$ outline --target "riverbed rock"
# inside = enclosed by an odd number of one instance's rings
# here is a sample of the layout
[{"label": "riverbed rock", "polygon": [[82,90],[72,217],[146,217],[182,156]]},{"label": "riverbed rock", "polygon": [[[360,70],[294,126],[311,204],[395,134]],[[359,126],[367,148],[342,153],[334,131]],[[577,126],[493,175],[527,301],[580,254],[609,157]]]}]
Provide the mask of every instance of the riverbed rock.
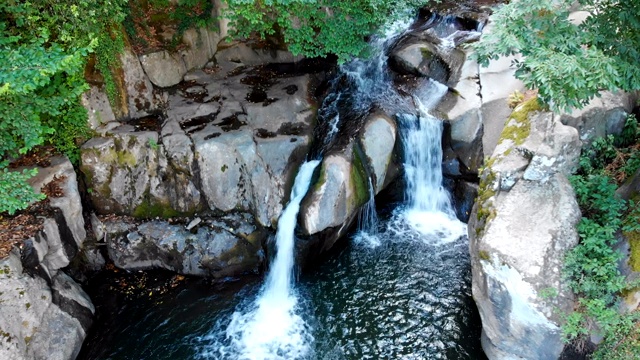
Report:
[{"label": "riverbed rock", "polygon": [[[472,285],[473,295],[482,319],[482,346],[489,359],[557,359],[564,348],[560,328],[562,321],[560,315],[573,309],[573,295],[561,273],[565,253],[578,243],[577,224],[581,216],[573,190],[567,178],[576,167],[581,145],[577,132],[574,128],[562,125],[557,117],[550,113],[529,114],[527,122],[531,132],[523,139],[515,140],[507,134],[514,134],[509,128],[514,120],[510,118],[494,152],[481,176],[479,193],[469,224],[470,251],[472,262]],[[550,291],[557,295],[549,297],[543,293]]]},{"label": "riverbed rock", "polygon": [[186,275],[202,276],[218,278],[250,272],[257,272],[264,260],[262,245],[265,240],[266,233],[256,226],[250,214],[233,213],[214,219],[207,219],[190,229],[186,229],[188,224],[178,225],[159,220],[140,223],[132,222],[125,219],[108,220],[104,221],[109,256],[117,267],[132,270],[162,268]]}]

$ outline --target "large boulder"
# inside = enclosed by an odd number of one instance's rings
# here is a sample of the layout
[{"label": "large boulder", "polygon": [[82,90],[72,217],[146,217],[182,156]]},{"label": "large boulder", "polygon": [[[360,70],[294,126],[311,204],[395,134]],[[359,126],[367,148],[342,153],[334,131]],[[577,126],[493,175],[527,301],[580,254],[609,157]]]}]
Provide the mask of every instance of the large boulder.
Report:
[{"label": "large boulder", "polygon": [[256,226],[254,221],[250,215],[236,213],[213,219],[196,218],[184,225],[170,224],[159,220],[140,223],[125,219],[116,219],[106,220],[102,223],[109,256],[117,267],[133,270],[161,268],[187,275],[203,276],[219,278],[258,271],[264,260],[262,245],[266,238],[266,233]]},{"label": "large boulder", "polygon": [[77,284],[63,272],[82,247],[86,237],[81,204],[75,173],[71,164],[65,157],[57,156],[50,159],[50,165],[39,169],[38,175],[29,181],[37,193],[47,187],[53,190],[48,200],[51,211],[44,217],[42,230],[13,249],[8,256],[0,260],[0,337],[0,359],[75,359],[80,349],[92,320],[94,309],[89,298]]},{"label": "large boulder", "polygon": [[92,85],[89,90],[84,93],[81,97],[81,101],[83,105],[87,110],[88,114],[88,121],[91,129],[95,130],[108,123],[116,120],[114,113],[106,93],[97,87]]},{"label": "large boulder", "polygon": [[369,200],[372,194],[378,194],[397,174],[397,164],[394,164],[393,157],[397,135],[397,125],[386,115],[380,112],[369,115],[354,139],[345,146],[334,150],[325,155],[319,168],[319,174],[316,181],[311,187],[301,205],[300,220],[301,230],[308,240],[304,243],[301,253],[312,256],[326,251],[332,247],[338,238],[344,235],[355,219],[361,206]]},{"label": "large boulder", "polygon": [[[482,319],[482,346],[489,359],[557,359],[564,348],[560,328],[562,321],[560,314],[573,310],[573,295],[561,273],[565,253],[579,242],[576,227],[581,215],[573,190],[567,178],[577,165],[581,144],[576,129],[564,125],[551,113],[529,113],[525,118],[518,112],[526,108],[526,102],[514,111],[501,135],[497,147],[482,173],[478,197],[469,222],[470,249],[473,280],[472,285],[473,295]],[[549,297],[545,292],[555,294]]]}]

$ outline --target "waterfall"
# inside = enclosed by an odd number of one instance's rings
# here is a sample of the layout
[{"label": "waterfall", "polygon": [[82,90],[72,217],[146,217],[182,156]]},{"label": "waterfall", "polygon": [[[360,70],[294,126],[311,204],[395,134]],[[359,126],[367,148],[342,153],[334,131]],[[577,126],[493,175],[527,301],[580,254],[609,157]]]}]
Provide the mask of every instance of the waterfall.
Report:
[{"label": "waterfall", "polygon": [[269,271],[266,281],[253,305],[249,311],[235,311],[225,334],[232,344],[218,350],[221,357],[232,359],[298,359],[308,353],[312,338],[307,325],[300,315],[296,313],[298,298],[293,286],[293,277],[295,230],[300,204],[310,185],[312,174],[320,162],[316,160],[303,163],[295,179],[290,200],[279,219],[276,236],[276,254]]},{"label": "waterfall", "polygon": [[370,247],[375,247],[381,244],[378,234],[378,219],[375,201],[375,188],[370,177],[368,183],[369,195],[369,199],[360,212],[358,218],[358,232],[354,237],[354,241],[365,244]]},{"label": "waterfall", "polygon": [[421,233],[429,239],[437,239],[442,242],[454,241],[466,234],[466,225],[457,220],[448,192],[443,186],[442,164],[442,147],[441,142],[443,125],[442,120],[438,119],[430,114],[429,110],[433,108],[447,92],[447,86],[431,80],[414,94],[414,100],[419,115],[401,114],[398,118],[403,127],[403,143],[405,158],[405,176],[406,184],[405,197],[407,204],[402,211],[402,217],[413,228]]},{"label": "waterfall", "polygon": [[[254,301],[241,303],[236,309],[224,333],[224,339],[219,339],[220,327],[201,339],[214,341],[200,357],[222,359],[298,359],[313,356],[313,339],[311,327],[302,317],[298,296],[293,284],[295,229],[301,201],[308,190],[313,172],[320,160],[303,163],[295,180],[290,201],[278,221],[276,237],[276,254],[266,279]],[[427,237],[449,240],[459,238],[467,228],[456,220],[446,191],[442,187],[441,148],[442,122],[429,115],[428,110],[436,104],[447,90],[446,86],[431,82],[428,90],[415,96],[414,102],[420,115],[398,115],[399,120],[406,130],[404,136],[406,163],[408,205],[403,213],[404,223]],[[356,59],[341,66],[338,74],[331,84],[329,94],[318,111],[318,125],[315,130],[316,139],[307,158],[319,158],[341,139],[335,135],[360,126],[373,107],[378,107],[403,111],[411,101],[397,94],[387,67],[387,51],[409,26],[408,22],[394,24],[393,30],[372,42],[372,55],[368,60]],[[369,178],[369,201],[360,215],[360,239],[372,248],[380,244],[375,203],[375,187]]]}]

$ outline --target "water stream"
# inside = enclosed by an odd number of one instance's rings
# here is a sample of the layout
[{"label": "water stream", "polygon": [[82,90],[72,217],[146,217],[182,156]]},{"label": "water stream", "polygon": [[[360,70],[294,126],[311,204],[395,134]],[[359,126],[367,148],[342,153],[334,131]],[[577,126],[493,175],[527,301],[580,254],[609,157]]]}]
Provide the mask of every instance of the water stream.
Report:
[{"label": "water stream", "polygon": [[245,279],[240,282],[219,285],[214,290],[198,281],[183,288],[179,293],[156,300],[130,302],[120,306],[105,334],[94,335],[81,355],[81,359],[380,359],[483,359],[479,342],[480,323],[471,298],[469,257],[465,225],[457,220],[447,192],[442,185],[442,121],[430,115],[429,111],[447,91],[446,86],[430,81],[420,86],[409,100],[415,106],[412,113],[405,111],[407,100],[396,93],[386,70],[386,49],[403,30],[399,30],[375,41],[374,56],[369,60],[357,60],[344,66],[332,84],[333,90],[319,111],[319,133],[329,134],[308,157],[317,158],[337,141],[335,135],[358,120],[374,106],[386,109],[395,109],[404,147],[406,188],[403,203],[376,205],[373,196],[373,185],[369,184],[371,199],[360,216],[360,225],[352,240],[333,252],[327,261],[311,272],[302,275],[294,285],[293,260],[296,221],[300,203],[308,189],[312,174],[320,161],[310,161],[303,164],[296,178],[289,203],[278,221],[276,244],[277,251],[263,285],[259,279]]}]

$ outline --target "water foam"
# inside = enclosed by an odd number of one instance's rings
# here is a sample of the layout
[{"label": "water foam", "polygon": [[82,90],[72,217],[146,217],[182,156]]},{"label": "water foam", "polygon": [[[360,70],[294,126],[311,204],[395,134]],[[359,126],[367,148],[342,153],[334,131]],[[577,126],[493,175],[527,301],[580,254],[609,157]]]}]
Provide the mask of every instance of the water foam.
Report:
[{"label": "water foam", "polygon": [[403,142],[405,157],[405,177],[407,185],[405,192],[406,204],[395,217],[390,226],[396,231],[405,231],[404,227],[397,225],[398,220],[404,222],[414,230],[422,234],[425,241],[437,241],[441,243],[450,243],[466,235],[467,231],[466,225],[457,219],[448,192],[443,186],[443,178],[441,165],[442,159],[442,146],[441,142],[443,126],[442,121],[433,116],[429,112],[440,100],[448,90],[447,86],[431,80],[414,94],[414,102],[418,111],[418,116],[403,114],[398,117],[403,127]]},{"label": "water foam", "polygon": [[210,352],[211,346],[207,347],[206,354],[202,357],[216,357],[224,359],[248,359],[253,360],[262,359],[266,360],[277,359],[299,359],[309,354],[313,340],[309,326],[299,314],[297,293],[293,287],[293,278],[295,231],[300,204],[310,185],[313,172],[321,161],[316,160],[303,163],[295,179],[290,201],[279,219],[276,236],[276,255],[273,261],[265,283],[255,301],[247,307],[240,306],[233,314],[226,330],[226,338],[224,343],[216,344],[215,354]]}]

